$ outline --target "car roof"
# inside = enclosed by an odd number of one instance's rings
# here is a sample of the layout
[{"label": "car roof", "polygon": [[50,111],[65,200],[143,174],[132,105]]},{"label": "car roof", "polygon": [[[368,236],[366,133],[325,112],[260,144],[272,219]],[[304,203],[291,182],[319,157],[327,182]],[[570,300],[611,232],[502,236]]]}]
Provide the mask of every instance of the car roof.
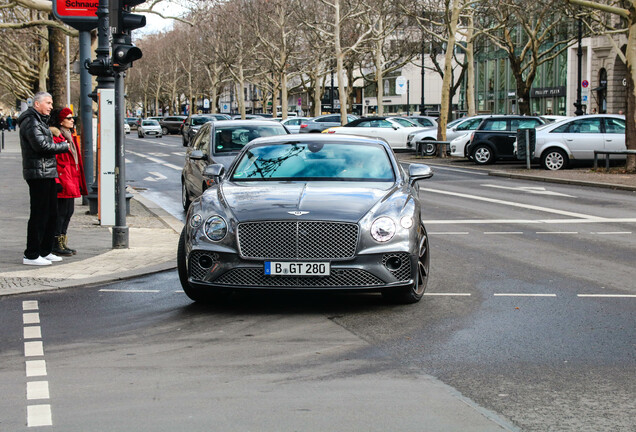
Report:
[{"label": "car roof", "polygon": [[248,119],[244,120],[238,119],[232,120],[218,120],[213,123],[213,127],[218,127],[232,125],[243,125],[250,126],[259,125],[263,126],[272,125],[279,125],[283,126],[278,122],[275,122],[271,120],[265,119]]},{"label": "car roof", "polygon": [[292,134],[290,135],[279,135],[268,137],[257,138],[249,142],[245,147],[262,144],[275,144],[298,143],[334,143],[369,144],[379,144],[390,150],[390,146],[384,140],[352,135],[309,134]]}]

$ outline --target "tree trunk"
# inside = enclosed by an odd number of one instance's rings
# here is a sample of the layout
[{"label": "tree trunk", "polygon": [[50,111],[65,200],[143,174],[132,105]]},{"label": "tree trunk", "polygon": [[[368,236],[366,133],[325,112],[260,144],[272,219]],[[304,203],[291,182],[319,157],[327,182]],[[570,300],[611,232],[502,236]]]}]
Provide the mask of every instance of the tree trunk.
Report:
[{"label": "tree trunk", "polygon": [[382,97],[383,97],[383,75],[382,52],[382,41],[376,41],[375,52],[374,65],[376,69],[376,78],[377,100],[377,115],[383,115],[384,109]]},{"label": "tree trunk", "polygon": [[467,115],[472,116],[476,115],[475,96],[475,79],[474,56],[474,44],[473,40],[474,24],[474,18],[472,14],[469,17],[469,28],[466,37],[467,41],[466,52],[467,74],[465,99],[467,104]]},{"label": "tree trunk", "polygon": [[[626,56],[627,78],[627,102],[626,125],[626,131],[625,135],[626,143],[626,148],[630,150],[636,150],[636,22],[635,9],[631,9]],[[626,163],[626,172],[631,173],[636,173],[636,155],[628,155]]]},{"label": "tree trunk", "polygon": [[48,28],[49,38],[49,51],[50,55],[49,62],[49,79],[48,90],[52,97],[54,102],[54,106],[59,107],[63,107],[67,105],[66,84],[65,37],[64,33],[59,29],[55,28]]},{"label": "tree trunk", "polygon": [[[452,63],[453,53],[455,46],[457,28],[460,10],[459,0],[452,1],[452,8],[451,17],[449,25],[449,37],[447,41],[447,46],[445,54],[444,75],[443,77],[440,116],[438,122],[438,132],[437,137],[439,141],[446,141],[446,128],[448,120],[448,114],[451,103],[450,97],[450,93],[452,82]],[[438,157],[446,157],[445,146],[438,146]]]}]

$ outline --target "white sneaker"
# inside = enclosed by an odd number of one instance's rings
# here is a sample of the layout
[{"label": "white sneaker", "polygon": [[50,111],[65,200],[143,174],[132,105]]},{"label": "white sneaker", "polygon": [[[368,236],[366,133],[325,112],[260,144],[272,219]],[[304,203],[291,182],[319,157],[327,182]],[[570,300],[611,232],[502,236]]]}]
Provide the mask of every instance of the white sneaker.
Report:
[{"label": "white sneaker", "polygon": [[63,258],[58,256],[51,253],[45,257],[43,258],[52,262],[58,262],[63,260]]},{"label": "white sneaker", "polygon": [[26,265],[41,266],[52,265],[51,261],[47,259],[40,256],[37,257],[39,258],[33,259],[29,259],[25,257],[23,257],[23,264]]}]

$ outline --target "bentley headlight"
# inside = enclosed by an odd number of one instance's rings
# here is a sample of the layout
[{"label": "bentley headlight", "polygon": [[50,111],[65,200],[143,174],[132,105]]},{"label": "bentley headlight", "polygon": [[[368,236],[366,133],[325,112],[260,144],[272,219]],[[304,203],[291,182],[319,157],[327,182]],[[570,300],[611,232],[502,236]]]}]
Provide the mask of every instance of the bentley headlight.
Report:
[{"label": "bentley headlight", "polygon": [[395,234],[396,230],[396,226],[394,222],[391,218],[387,217],[380,217],[374,221],[371,227],[371,234],[374,239],[379,242],[386,242],[390,240]]},{"label": "bentley headlight", "polygon": [[204,230],[205,234],[210,240],[215,241],[219,241],[223,239],[227,233],[227,222],[220,216],[216,215],[208,218],[205,224]]},{"label": "bentley headlight", "polygon": [[405,216],[400,219],[400,224],[403,228],[408,229],[410,229],[413,225],[413,220],[412,218],[408,216]]},{"label": "bentley headlight", "polygon": [[192,216],[190,220],[190,226],[193,228],[198,228],[202,223],[203,219],[201,215],[197,213]]}]

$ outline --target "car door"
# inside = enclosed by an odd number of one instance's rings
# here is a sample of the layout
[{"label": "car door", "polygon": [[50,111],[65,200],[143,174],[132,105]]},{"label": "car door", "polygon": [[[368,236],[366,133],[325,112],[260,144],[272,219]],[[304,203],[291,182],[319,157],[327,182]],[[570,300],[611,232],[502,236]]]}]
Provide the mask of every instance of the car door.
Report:
[{"label": "car door", "polygon": [[552,132],[560,133],[560,137],[562,141],[569,149],[574,159],[593,159],[594,155],[594,150],[603,150],[605,147],[604,138],[604,134],[602,133],[601,118],[597,117],[592,117],[588,118],[584,117],[570,122],[557,128]]},{"label": "car door", "polygon": [[194,197],[200,196],[204,190],[204,184],[206,180],[203,175],[203,172],[209,163],[210,153],[210,148],[209,144],[210,140],[210,125],[205,125],[200,129],[198,134],[193,139],[192,144],[192,151],[201,151],[204,155],[203,159],[190,159],[191,173],[191,189],[194,193]]},{"label": "car door", "polygon": [[[625,121],[622,119],[608,117],[603,118],[604,128],[604,138],[605,150],[618,151],[622,151],[626,150],[625,137]],[[613,155],[610,157],[618,159],[624,159],[625,155]]]},{"label": "car door", "polygon": [[447,130],[447,140],[451,141],[455,139],[460,136],[462,136],[476,130],[479,125],[482,121],[483,117],[477,118],[470,118],[462,122],[455,127]]}]

